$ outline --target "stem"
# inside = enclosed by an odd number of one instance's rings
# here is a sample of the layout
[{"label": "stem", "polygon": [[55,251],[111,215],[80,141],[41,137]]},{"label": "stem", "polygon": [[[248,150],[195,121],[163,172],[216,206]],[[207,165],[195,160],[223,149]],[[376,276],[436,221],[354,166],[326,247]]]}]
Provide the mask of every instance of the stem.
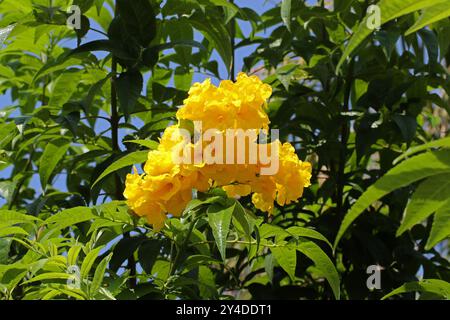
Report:
[{"label": "stem", "polygon": [[198,218],[191,222],[188,232],[181,246],[177,252],[170,270],[169,276],[170,276],[174,275],[179,263],[181,257],[181,253],[185,251],[187,247],[190,236],[198,220]]},{"label": "stem", "polygon": [[[111,117],[110,121],[111,125],[111,131],[112,147],[113,153],[120,153],[119,138],[118,139],[119,132],[119,127],[120,117],[118,112],[117,93],[116,85],[117,65],[117,58],[112,54],[111,69],[112,76],[111,79]],[[137,284],[136,271],[136,261],[133,255],[128,259],[127,269],[130,270],[130,276],[128,280],[128,286],[131,288],[135,288]],[[116,200],[123,200],[123,195],[121,190],[122,185],[120,177],[118,174],[115,174],[115,196]],[[130,232],[124,232],[124,238],[130,238]],[[118,9],[116,4],[115,11],[115,15],[117,15]]]},{"label": "stem", "polygon": [[[337,212],[339,215],[343,215],[342,209],[343,205],[343,192],[345,185],[345,181],[344,174],[347,157],[347,144],[349,136],[349,125],[347,120],[342,124],[341,131],[341,150],[339,160],[339,166],[337,176]],[[349,111],[349,105],[351,89],[352,82],[353,64],[353,60],[351,60],[349,66],[348,72],[345,80],[346,84],[344,95],[343,108],[344,113]]]}]

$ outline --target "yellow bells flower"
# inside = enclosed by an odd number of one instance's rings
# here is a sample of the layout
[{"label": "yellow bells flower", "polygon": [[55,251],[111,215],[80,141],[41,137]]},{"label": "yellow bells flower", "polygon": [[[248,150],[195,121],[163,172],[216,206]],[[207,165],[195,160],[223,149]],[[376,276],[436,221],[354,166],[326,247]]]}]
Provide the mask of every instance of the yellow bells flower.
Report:
[{"label": "yellow bells flower", "polygon": [[234,185],[223,186],[222,189],[226,192],[228,197],[233,198],[237,197],[246,196],[250,194],[252,190],[251,189],[250,185],[242,184],[232,184]]},{"label": "yellow bells flower", "polygon": [[273,176],[261,176],[257,179],[251,182],[251,187],[253,192],[252,198],[252,202],[255,206],[258,209],[265,212],[272,213],[274,205],[274,201],[276,197],[276,184]]},{"label": "yellow bells flower", "polygon": [[307,162],[303,162],[299,160],[292,145],[285,143],[280,147],[279,158],[279,168],[278,172],[275,176],[277,195],[277,203],[282,206],[298,200],[302,196],[304,187],[308,187],[310,185],[311,171],[311,164]]},{"label": "yellow bells flower", "polygon": [[175,216],[176,217],[180,217],[183,211],[190,200],[192,200],[192,189],[185,189],[175,195],[169,200],[163,203],[163,206],[167,212]]},{"label": "yellow bells flower", "polygon": [[[298,200],[302,196],[304,187],[310,186],[311,164],[299,160],[293,147],[288,143],[282,144],[277,140],[269,144],[258,144],[257,140],[260,129],[268,130],[270,121],[265,111],[266,102],[272,92],[271,86],[263,83],[258,77],[239,73],[236,82],[225,80],[217,87],[213,85],[209,79],[193,85],[184,104],[177,112],[178,124],[170,126],[164,131],[157,149],[149,152],[143,175],[139,175],[136,170],[127,176],[124,195],[130,208],[139,216],[145,216],[155,230],[161,229],[168,214],[179,217],[192,197],[193,188],[204,193],[211,187],[221,187],[229,197],[238,197],[252,194],[252,201],[257,209],[272,213],[275,201],[282,206]],[[193,130],[202,134],[211,129],[209,139],[203,136],[199,141],[193,139],[183,127],[190,127],[190,121],[193,121]],[[227,129],[242,129],[231,137],[234,147],[227,148]],[[241,130],[256,129],[254,133],[249,136]],[[198,129],[196,120],[201,122],[201,129]],[[223,144],[213,143],[220,138]]]},{"label": "yellow bells flower", "polygon": [[188,98],[184,100],[184,105],[177,111],[177,118],[195,121],[201,121],[202,125],[205,130],[212,128],[223,130],[235,128],[250,129],[268,129],[269,120],[267,115],[264,110],[266,100],[270,97],[272,90],[270,86],[264,83],[256,76],[248,76],[244,73],[240,73],[237,78],[236,82],[225,80],[220,83],[219,87],[212,85],[209,78],[202,83],[196,83],[189,92]]},{"label": "yellow bells flower", "polygon": [[179,173],[180,167],[174,163],[172,157],[172,153],[168,151],[153,150],[148,153],[148,157],[146,162],[144,166],[144,170],[147,175],[155,176],[163,174],[168,174],[173,176]]},{"label": "yellow bells flower", "polygon": [[124,195],[127,200],[128,205],[138,216],[145,217],[149,223],[153,225],[154,229],[157,230],[161,229],[164,224],[165,216],[161,207],[159,203],[152,200],[151,193],[145,190],[143,186],[144,185],[144,181],[140,175],[137,172],[136,168],[134,168],[134,174],[128,174],[126,178],[126,188],[124,192]]}]

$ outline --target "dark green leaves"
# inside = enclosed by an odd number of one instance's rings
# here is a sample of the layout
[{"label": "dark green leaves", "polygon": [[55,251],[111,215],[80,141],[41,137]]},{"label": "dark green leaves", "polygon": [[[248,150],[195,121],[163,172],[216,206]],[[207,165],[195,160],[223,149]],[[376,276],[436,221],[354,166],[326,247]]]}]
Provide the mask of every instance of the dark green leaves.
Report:
[{"label": "dark green leaves", "polygon": [[125,237],[119,241],[114,248],[112,258],[110,264],[110,268],[112,271],[116,271],[122,266],[123,262],[131,257],[140,245],[144,242],[145,238],[141,237]]},{"label": "dark green leaves", "polygon": [[193,27],[200,31],[203,35],[211,44],[212,48],[216,49],[219,54],[224,62],[226,67],[229,72],[231,64],[231,52],[230,37],[229,33],[227,29],[223,24],[217,23],[217,20],[214,20],[209,17],[199,14],[195,14],[190,17],[188,21]]},{"label": "dark green leaves", "polygon": [[450,197],[450,173],[442,174],[432,176],[428,178],[418,186],[405,210],[405,214],[402,222],[396,234],[400,235],[407,230],[416,224],[422,221],[445,205],[445,204]]},{"label": "dark green leaves", "polygon": [[334,244],[335,248],[346,230],[357,217],[369,206],[375,201],[379,199],[383,196],[398,188],[405,186],[411,183],[432,175],[450,172],[450,151],[444,150],[442,151],[430,152],[419,155],[406,160],[395,167],[373,185],[366,190],[352,207],[343,220]]},{"label": "dark green leaves", "polygon": [[117,88],[117,94],[121,111],[128,117],[134,110],[137,100],[140,96],[141,92],[143,88],[143,81],[142,74],[138,71],[134,70],[130,70],[121,74],[116,80]]},{"label": "dark green leaves", "polygon": [[101,174],[94,182],[91,187],[92,188],[100,181],[105,177],[114,172],[125,167],[131,166],[138,163],[142,163],[146,161],[148,153],[148,151],[135,151],[137,152],[130,153],[125,155],[118,160],[113,163],[104,170]]},{"label": "dark green leaves", "polygon": [[158,240],[152,239],[148,239],[142,243],[139,248],[138,253],[138,259],[142,267],[146,273],[151,274],[153,266],[154,265],[159,254],[161,249],[161,244]]},{"label": "dark green leaves", "polygon": [[117,0],[118,12],[123,21],[128,33],[137,39],[139,44],[143,47],[147,47],[156,35],[156,24],[155,15],[150,0],[135,0],[131,1],[123,0]]}]

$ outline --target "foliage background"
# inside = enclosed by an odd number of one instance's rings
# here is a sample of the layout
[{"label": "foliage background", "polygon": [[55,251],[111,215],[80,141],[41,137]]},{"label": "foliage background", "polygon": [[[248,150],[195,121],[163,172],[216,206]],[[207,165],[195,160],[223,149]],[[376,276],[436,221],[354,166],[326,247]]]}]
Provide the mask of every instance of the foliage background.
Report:
[{"label": "foliage background", "polygon": [[[448,131],[450,34],[449,5],[442,1],[380,1],[384,25],[371,34],[362,22],[369,5],[378,1],[343,0],[331,2],[296,1],[154,0],[117,1],[89,0],[4,0],[0,1],[1,29],[16,23],[0,52],[0,90],[3,94],[0,125],[0,195],[4,199],[0,213],[0,297],[4,299],[218,299],[379,299],[398,288],[393,298],[412,299],[446,298],[450,295],[448,254],[450,181],[450,163]],[[258,75],[275,89],[268,108],[272,128],[280,128],[280,139],[294,143],[300,158],[313,162],[313,183],[299,203],[278,209],[269,217],[254,210],[248,199],[230,200],[217,190],[201,195],[189,205],[181,219],[170,219],[162,233],[154,233],[145,222],[130,215],[123,201],[124,178],[133,164],[144,162],[149,148],[155,148],[160,132],[170,123],[193,81],[211,77],[215,83],[224,78],[233,78],[239,70]],[[83,14],[81,30],[70,30],[66,25],[68,7],[73,3],[80,6]],[[367,290],[367,269],[371,264],[382,267],[382,289]]]}]

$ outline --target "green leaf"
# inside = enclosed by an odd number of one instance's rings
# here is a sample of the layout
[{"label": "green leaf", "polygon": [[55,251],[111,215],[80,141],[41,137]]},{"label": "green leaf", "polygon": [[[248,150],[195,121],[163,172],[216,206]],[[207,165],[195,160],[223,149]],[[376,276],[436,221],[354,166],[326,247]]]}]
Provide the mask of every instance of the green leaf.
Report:
[{"label": "green leaf", "polygon": [[[447,2],[447,0],[382,0],[377,4],[381,13],[381,25],[396,18],[412,12],[430,7],[442,3]],[[363,42],[365,38],[373,32],[373,30],[367,27],[370,16],[366,16],[360,24],[356,32],[352,36],[346,47],[336,68],[336,72],[338,72],[342,64],[348,56],[350,56],[355,49]]]},{"label": "green leaf", "polygon": [[51,176],[57,165],[62,159],[66,153],[70,145],[70,141],[63,138],[50,141],[46,146],[43,153],[39,163],[39,173],[41,185],[44,191]]},{"label": "green leaf", "polygon": [[[0,238],[0,265],[7,264],[9,258],[9,254],[11,243],[12,240],[10,239]],[[0,280],[2,277],[0,272],[0,274]]]},{"label": "green leaf", "polygon": [[116,79],[117,90],[117,94],[121,111],[128,117],[134,110],[137,101],[140,96],[143,86],[143,79],[142,75],[139,71],[133,70],[119,74],[121,75]]},{"label": "green leaf", "polygon": [[148,152],[149,151],[138,151],[131,153],[127,154],[106,168],[103,172],[95,181],[92,185],[91,188],[93,188],[97,183],[110,174],[120,169],[136,164],[145,162],[147,160]]},{"label": "green leaf", "polygon": [[234,221],[235,225],[239,225],[240,229],[243,231],[247,238],[247,239],[251,239],[251,234],[253,231],[254,227],[254,223],[253,218],[249,216],[245,209],[239,202],[240,201],[235,201],[235,208],[233,212],[233,216],[235,219]]},{"label": "green leaf", "polygon": [[450,137],[446,137],[446,138],[439,139],[434,141],[413,147],[410,148],[400,156],[396,158],[393,162],[394,165],[398,163],[402,160],[416,153],[427,150],[427,149],[443,147],[444,148],[450,148]]},{"label": "green leaf", "polygon": [[443,297],[445,299],[450,299],[450,283],[442,280],[436,279],[423,279],[422,281],[410,282],[406,283],[383,297],[382,296],[382,300],[384,300],[395,295],[410,292],[427,292],[436,294]]},{"label": "green leaf", "polygon": [[18,182],[16,181],[1,181],[0,184],[0,197],[5,199],[6,201],[6,203],[11,203],[12,198],[16,191],[16,189]]},{"label": "green leaf", "polygon": [[55,108],[61,108],[65,103],[69,101],[70,98],[75,91],[79,83],[80,77],[81,77],[81,73],[77,71],[73,72],[65,72],[60,75],[56,80],[50,97],[48,105]]},{"label": "green leaf", "polygon": [[49,280],[67,280],[71,278],[73,276],[72,275],[67,273],[51,272],[47,272],[49,273],[44,273],[37,276],[27,281],[24,281],[23,284],[26,284],[38,281]]},{"label": "green leaf", "polygon": [[214,49],[216,49],[219,54],[224,62],[228,73],[230,72],[231,64],[232,59],[231,58],[232,54],[230,36],[228,31],[226,27],[221,23],[211,17],[202,15],[198,13],[190,17],[189,22],[195,28],[202,33],[205,38],[209,41]]},{"label": "green leaf", "polygon": [[446,174],[436,175],[430,177],[420,184],[412,196],[405,210],[405,214],[402,222],[397,232],[397,236],[401,235],[404,232],[425,219],[430,215],[443,206],[450,197],[450,173]]},{"label": "green leaf", "polygon": [[158,240],[150,239],[141,244],[138,251],[138,258],[139,262],[144,270],[147,274],[151,274],[154,263],[155,263],[161,249],[161,245],[162,245]]},{"label": "green leaf", "polygon": [[147,47],[156,35],[156,21],[154,12],[150,0],[135,0],[131,1],[127,0],[117,0],[118,11],[125,23],[125,26],[129,34],[136,38],[142,47]]},{"label": "green leaf", "polygon": [[112,256],[112,253],[111,253],[103,259],[102,260],[97,267],[95,271],[93,279],[90,285],[89,291],[91,296],[94,296],[99,290],[103,281],[107,266]]},{"label": "green leaf", "polygon": [[297,237],[303,237],[315,239],[323,241],[329,245],[331,249],[332,248],[332,244],[321,234],[318,231],[308,228],[296,226],[295,226],[288,228],[286,231],[290,234]]},{"label": "green leaf", "polygon": [[125,260],[129,259],[143,242],[147,239],[143,237],[124,237],[116,244],[113,250],[113,254],[110,265],[110,269],[113,271],[117,271],[121,266]]},{"label": "green leaf", "polygon": [[439,46],[437,38],[434,32],[426,29],[423,29],[418,31],[418,33],[420,37],[425,45],[429,57],[428,60],[428,64],[435,63],[439,62],[438,61],[439,50]]},{"label": "green leaf", "polygon": [[204,45],[197,41],[191,40],[176,40],[178,41],[174,41],[163,44],[156,45],[149,48],[156,50],[161,51],[178,47],[180,46],[185,47],[196,47],[202,50],[207,51],[207,50]]},{"label": "green leaf", "polygon": [[424,249],[428,250],[434,247],[438,243],[446,238],[450,236],[450,199],[442,206],[436,211],[428,240]]},{"label": "green leaf", "polygon": [[150,149],[150,150],[154,150],[158,148],[159,144],[158,142],[151,140],[127,140],[123,142],[126,143],[133,143],[141,145]]},{"label": "green leaf", "polygon": [[450,151],[446,150],[429,152],[415,156],[404,161],[390,170],[374,184],[367,189],[353,205],[343,220],[334,243],[334,250],[336,247],[345,232],[356,218],[375,201],[394,190],[405,186],[429,176],[447,172],[450,172]]},{"label": "green leaf", "polygon": [[91,269],[96,259],[99,255],[100,251],[103,249],[103,245],[92,250],[88,253],[84,259],[81,267],[80,274],[81,279],[87,279],[89,275]]},{"label": "green leaf", "polygon": [[67,262],[68,266],[73,266],[77,265],[77,259],[82,248],[82,246],[80,245],[74,245],[69,249],[67,257]]},{"label": "green leaf", "polygon": [[51,224],[51,228],[58,229],[63,229],[77,224],[83,222],[91,220],[97,217],[92,213],[92,209],[87,207],[76,207],[74,208],[66,209],[52,216],[45,221],[46,224]]},{"label": "green leaf", "polygon": [[15,226],[9,227],[5,227],[1,225],[0,226],[0,237],[6,237],[16,235],[23,235],[27,236],[30,234],[22,228],[20,227]]},{"label": "green leaf", "polygon": [[273,254],[269,254],[265,256],[264,263],[264,268],[268,278],[271,283],[273,282],[273,275],[274,263],[274,259]]},{"label": "green leaf", "polygon": [[11,123],[5,123],[0,125],[0,149],[6,146],[13,139],[17,132],[17,128],[15,123],[13,122],[9,122]]},{"label": "green leaf", "polygon": [[331,287],[333,292],[336,299],[340,300],[340,282],[338,273],[333,263],[330,258],[326,255],[318,245],[310,241],[299,243],[296,248],[314,262],[316,267],[322,274],[327,280]]},{"label": "green leaf", "polygon": [[86,56],[79,56],[73,57],[68,54],[63,54],[56,59],[57,60],[47,62],[34,76],[32,80],[32,84],[34,84],[41,78],[55,72],[69,68],[69,67],[82,64]]},{"label": "green leaf", "polygon": [[286,272],[292,280],[295,280],[296,258],[296,248],[289,246],[279,246],[275,247],[271,247],[270,250],[276,260],[282,269],[286,271]]},{"label": "green leaf", "polygon": [[94,101],[95,97],[102,88],[111,77],[112,75],[110,72],[106,77],[100,80],[90,87],[90,88],[83,102],[84,107],[87,113],[89,113],[89,111]]},{"label": "green leaf", "polygon": [[408,35],[426,26],[450,16],[450,2],[444,2],[433,6],[429,7],[422,12],[422,14],[413,26],[412,26],[406,31],[405,35]]},{"label": "green leaf", "polygon": [[228,24],[233,17],[239,12],[239,8],[234,4],[233,3],[228,1],[229,0],[209,0],[212,4],[216,6],[223,6],[226,12],[226,17],[225,24]]},{"label": "green leaf", "polygon": [[94,4],[94,0],[74,0],[73,3],[73,4],[78,6],[80,7],[80,11],[83,13],[87,12],[93,5]]},{"label": "green leaf", "polygon": [[2,28],[0,28],[0,50],[3,45],[4,41],[6,40],[13,29],[14,29],[15,25],[9,25],[9,26]]},{"label": "green leaf", "polygon": [[220,253],[223,260],[225,260],[226,256],[226,242],[229,231],[229,228],[232,216],[236,204],[234,204],[224,209],[222,205],[214,204],[207,208],[208,221],[210,226],[211,226],[213,235]]},{"label": "green leaf", "polygon": [[416,132],[417,123],[415,118],[411,116],[406,115],[394,114],[393,119],[396,124],[399,128],[402,135],[405,141],[409,143],[413,140]]},{"label": "green leaf", "polygon": [[10,210],[0,210],[0,224],[7,224],[11,225],[23,223],[32,223],[35,221],[42,221],[42,220],[36,217],[29,215]]},{"label": "green leaf", "polygon": [[282,0],[281,7],[281,17],[288,30],[291,31],[291,0]]}]

